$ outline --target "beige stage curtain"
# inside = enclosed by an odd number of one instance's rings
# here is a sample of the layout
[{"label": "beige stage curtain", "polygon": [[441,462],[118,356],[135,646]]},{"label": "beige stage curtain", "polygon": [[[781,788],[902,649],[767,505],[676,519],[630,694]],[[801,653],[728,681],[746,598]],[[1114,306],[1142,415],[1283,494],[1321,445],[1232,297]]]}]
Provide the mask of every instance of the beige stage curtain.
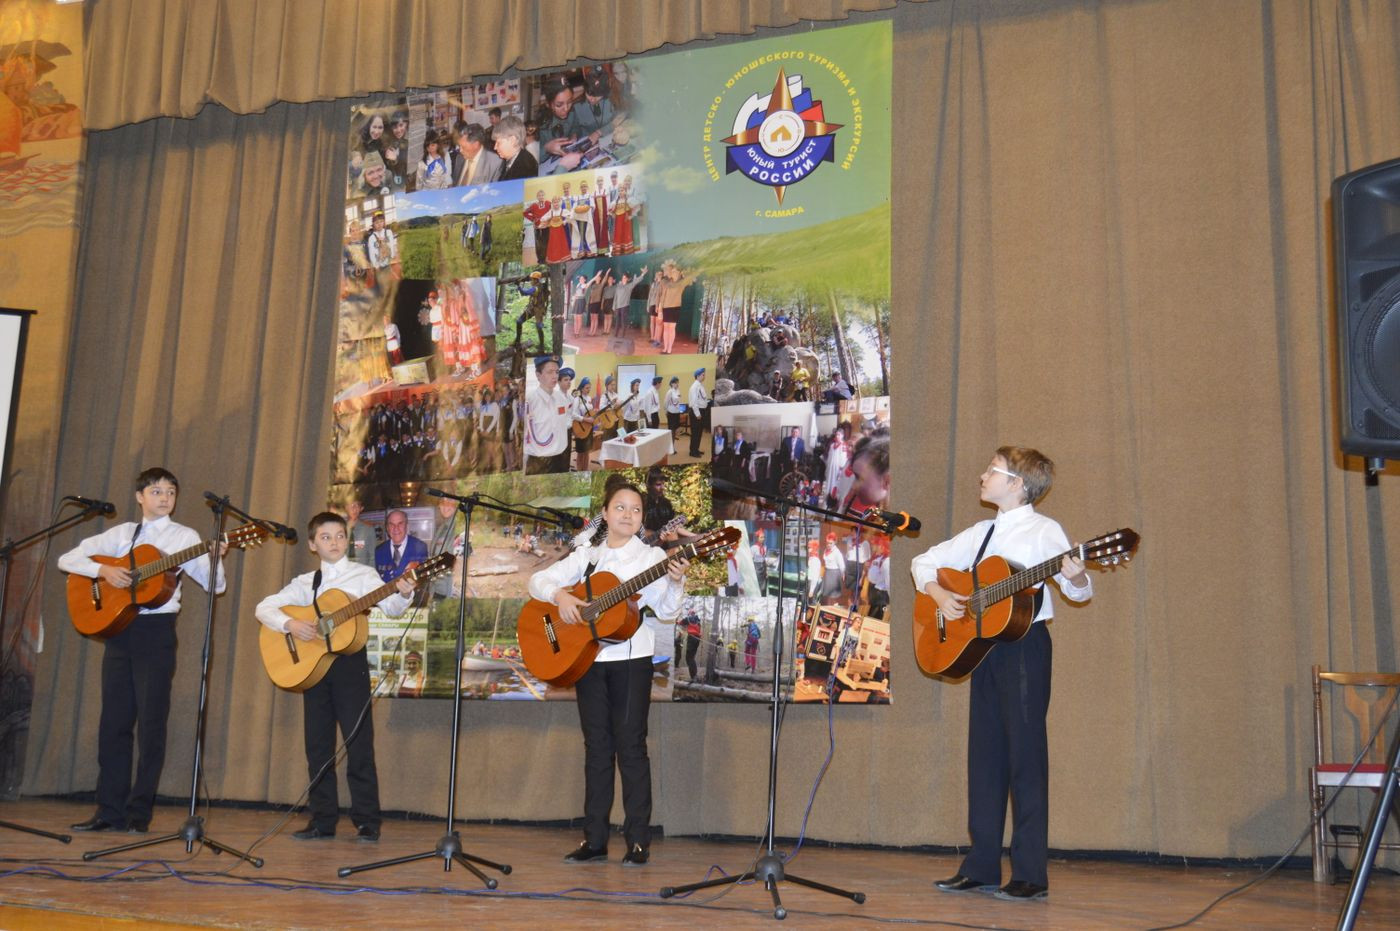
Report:
[{"label": "beige stage curtain", "polygon": [[[1129,569],[1096,575],[1093,603],[1057,609],[1055,696],[1050,713],[1052,847],[1209,856],[1280,854],[1305,825],[1309,665],[1396,668],[1397,470],[1371,489],[1335,449],[1326,186],[1335,174],[1400,154],[1400,11],[1364,0],[1221,3],[1210,0],[901,4],[895,11],[894,181],[895,503],[924,519],[924,539],[895,546],[897,583],[918,549],[980,517],[975,480],[998,443],[1035,444],[1057,459],[1060,480],[1044,505],[1078,539],[1125,524],[1144,534],[1143,552]],[[165,460],[186,482],[180,516],[201,525],[200,490],[219,489],[292,523],[322,505],[327,470],[328,400],[346,104],[308,104],[240,118],[210,106],[191,122],[166,119],[93,134],[81,283],[61,452],[62,487],[106,488],[119,499],[139,466]],[[913,665],[907,590],[896,593],[892,708],[836,708],[837,751],[808,826],[814,838],[902,845],[964,843],[966,686],[924,680]],[[231,593],[220,602],[211,704],[208,791],[213,797],[291,802],[304,784],[298,699],[274,692],[257,663],[252,604],[310,561],[306,552],[274,547],[232,559]],[[652,708],[656,822],[674,833],[759,834],[763,828],[768,715],[756,706],[670,705]],[[564,819],[580,814],[582,753],[572,704],[466,705],[459,815],[469,818]],[[45,592],[53,636],[40,670],[27,791],[78,792],[93,787],[99,650],[66,627],[56,580]],[[376,706],[377,751],[385,807],[442,813],[449,705],[395,700]],[[826,749],[826,709],[794,707],[784,727],[777,830],[793,835]],[[203,600],[189,593],[164,793],[186,793]]]},{"label": "beige stage curtain", "polygon": [[507,0],[125,0],[103,0],[92,5],[88,49],[88,128],[101,130],[160,116],[191,117],[210,101],[240,114],[259,111],[278,101],[308,102],[468,81],[473,77],[552,67],[580,58],[603,60],[719,35],[748,35],[760,28],[845,18],[850,12],[889,9],[896,0]]}]

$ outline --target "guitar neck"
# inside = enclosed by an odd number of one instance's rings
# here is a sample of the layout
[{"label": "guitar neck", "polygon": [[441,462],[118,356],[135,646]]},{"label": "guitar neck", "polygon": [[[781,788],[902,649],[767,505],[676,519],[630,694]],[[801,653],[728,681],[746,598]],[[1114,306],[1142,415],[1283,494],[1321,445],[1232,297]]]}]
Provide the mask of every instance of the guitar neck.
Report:
[{"label": "guitar neck", "polygon": [[202,554],[207,554],[210,547],[214,545],[216,541],[205,541],[138,567],[135,575],[138,582],[165,573]]},{"label": "guitar neck", "polygon": [[387,597],[397,589],[397,580],[385,584],[360,597],[346,604],[326,617],[335,625],[340,624],[363,613]]},{"label": "guitar neck", "polygon": [[992,585],[978,590],[979,606],[975,609],[979,611],[1054,576],[1059,570],[1063,557],[1076,553],[1082,559],[1084,547],[1080,545],[1072,548],[1031,567],[1022,570]]},{"label": "guitar neck", "polygon": [[585,618],[592,619],[601,615],[611,608],[627,599],[640,590],[668,573],[671,560],[677,557],[692,558],[695,554],[693,545],[687,545],[635,576],[625,581],[587,604],[581,611]]}]

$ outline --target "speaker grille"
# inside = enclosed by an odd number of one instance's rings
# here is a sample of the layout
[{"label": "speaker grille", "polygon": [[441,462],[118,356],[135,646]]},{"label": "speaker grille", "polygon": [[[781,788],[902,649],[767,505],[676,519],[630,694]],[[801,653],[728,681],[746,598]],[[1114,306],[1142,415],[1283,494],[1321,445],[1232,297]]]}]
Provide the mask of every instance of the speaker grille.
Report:
[{"label": "speaker grille", "polygon": [[1386,288],[1377,300],[1368,305],[1363,315],[1361,344],[1358,348],[1364,373],[1375,396],[1390,408],[1392,419],[1400,420],[1400,299],[1393,288]]},{"label": "speaker grille", "polygon": [[1400,440],[1400,428],[1377,415],[1374,411],[1368,408],[1363,411],[1364,435],[1375,439]]}]

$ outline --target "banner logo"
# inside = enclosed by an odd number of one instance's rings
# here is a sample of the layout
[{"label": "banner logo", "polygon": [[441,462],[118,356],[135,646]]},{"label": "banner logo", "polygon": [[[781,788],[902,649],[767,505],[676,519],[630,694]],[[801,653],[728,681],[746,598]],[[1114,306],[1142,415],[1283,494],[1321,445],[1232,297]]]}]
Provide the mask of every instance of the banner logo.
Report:
[{"label": "banner logo", "polygon": [[804,179],[817,170],[823,162],[834,162],[835,134],[842,124],[825,123],[822,101],[813,99],[810,89],[805,88],[800,74],[789,78],[780,67],[772,92],[764,96],[752,94],[735,117],[732,135],[722,140],[728,146],[726,154],[726,174],[738,171],[756,183],[773,188],[780,205],[783,200],[786,188]]}]

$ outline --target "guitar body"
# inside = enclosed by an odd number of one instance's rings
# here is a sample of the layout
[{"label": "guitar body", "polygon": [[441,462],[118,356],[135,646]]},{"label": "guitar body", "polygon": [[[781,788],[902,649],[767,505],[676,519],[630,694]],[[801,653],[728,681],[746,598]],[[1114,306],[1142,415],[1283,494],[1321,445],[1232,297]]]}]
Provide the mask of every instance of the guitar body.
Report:
[{"label": "guitar body", "polygon": [[[982,611],[980,622],[970,609],[959,619],[943,619],[934,598],[916,591],[914,609],[915,646],[917,663],[925,674],[957,679],[970,674],[997,642],[1009,642],[1021,639],[1030,630],[1034,614],[1034,590],[1027,589],[990,605]],[[977,588],[984,588],[1009,578],[1015,570],[1003,557],[991,555],[977,565]],[[973,573],[945,568],[938,571],[938,582],[945,590],[969,597],[974,591]]]},{"label": "guitar body", "polygon": [[573,436],[578,439],[584,439],[588,438],[593,434],[594,426],[591,419],[583,419],[572,423],[571,428]]},{"label": "guitar body", "polygon": [[597,414],[596,421],[599,428],[604,431],[609,431],[615,429],[621,421],[621,416],[617,408],[613,406],[610,406]]},{"label": "guitar body", "polygon": [[[134,590],[118,588],[102,580],[73,574],[67,577],[67,601],[72,622],[79,633],[104,640],[120,633],[135,619],[141,607],[158,607],[169,601],[179,585],[179,573],[173,570],[139,581]],[[164,555],[154,546],[142,544],[135,547],[133,553],[137,567],[159,560]],[[94,562],[130,569],[132,561],[127,557],[94,556]]]},{"label": "guitar body", "polygon": [[[517,633],[522,659],[529,672],[541,681],[560,687],[570,687],[580,679],[592,664],[604,641],[616,642],[625,641],[635,634],[641,623],[637,596],[628,598],[599,615],[595,623],[597,639],[588,623],[570,624],[561,620],[558,606],[535,599],[529,600],[522,609],[517,626]],[[590,578],[591,598],[582,581],[568,590],[577,598],[588,602],[621,584],[615,575],[605,572],[596,572]]]},{"label": "guitar body", "polygon": [[[317,684],[326,674],[337,655],[357,652],[365,646],[368,636],[368,615],[361,613],[336,625],[329,638],[320,638],[310,641],[293,640],[290,646],[288,635],[274,631],[265,625],[260,625],[260,649],[266,671],[276,686],[290,691],[301,692]],[[328,615],[350,603],[352,599],[341,590],[331,589],[320,594],[315,601],[321,615]],[[313,605],[293,606],[281,608],[290,618],[314,623],[319,615]]]}]

